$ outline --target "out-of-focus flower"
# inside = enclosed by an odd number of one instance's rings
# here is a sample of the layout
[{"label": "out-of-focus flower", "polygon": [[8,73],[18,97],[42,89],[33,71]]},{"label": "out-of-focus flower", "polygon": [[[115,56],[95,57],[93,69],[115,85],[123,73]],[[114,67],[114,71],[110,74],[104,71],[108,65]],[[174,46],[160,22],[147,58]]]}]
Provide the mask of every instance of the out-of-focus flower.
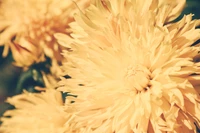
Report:
[{"label": "out-of-focus flower", "polygon": [[4,113],[4,117],[1,118],[2,122],[3,122],[0,128],[0,132],[7,133],[63,133],[64,131],[64,124],[67,120],[68,114],[64,111],[62,98],[61,93],[55,90],[50,89],[45,92],[39,93],[32,93],[24,92],[24,94],[18,95],[8,99],[7,101],[11,104],[15,106],[16,109],[12,110],[9,110]]},{"label": "out-of-focus flower", "polygon": [[35,46],[29,42],[24,40],[25,41],[23,41],[19,44],[14,42],[10,43],[10,47],[12,52],[13,58],[16,62],[15,61],[15,65],[20,66],[29,66],[33,64],[33,63],[37,63],[43,61],[45,61],[45,58],[43,52],[42,54],[42,49],[39,47]]},{"label": "out-of-focus flower", "polygon": [[4,49],[3,56],[7,55],[10,47],[13,54],[13,58],[18,66],[30,66],[31,64],[40,62],[45,60],[44,55],[52,59],[52,65],[57,66],[61,62],[62,58],[61,54],[60,54],[62,47],[57,44],[55,37],[54,39],[53,34],[58,32],[63,33],[67,33],[68,23],[73,21],[73,14],[79,10],[76,5],[77,4],[79,8],[83,8],[89,4],[89,0],[75,0],[75,2],[68,0],[28,0],[24,1],[16,0],[5,0],[0,2],[0,46],[4,45]]},{"label": "out-of-focus flower", "polygon": [[200,83],[200,63],[193,60],[198,54],[199,48],[191,45],[200,38],[200,29],[194,28],[200,24],[200,20],[192,20],[192,15],[186,15],[179,21],[175,23],[168,23],[176,18],[180,12],[177,7],[182,8],[184,1],[179,1],[182,6],[174,6],[173,2],[166,4],[158,4],[156,0],[145,1],[139,0],[122,0],[120,1],[96,0],[95,5],[91,5],[85,12],[85,14],[81,13],[75,16],[76,21],[70,24],[73,32],[71,35],[72,39],[64,34],[56,34],[59,42],[72,50],[71,52],[65,51],[64,55],[68,62],[64,63],[63,68],[67,74],[73,78],[68,79],[62,78],[59,89],[64,92],[69,92],[78,98],[67,99],[75,102],[69,112],[73,114],[70,120],[64,125],[68,127],[68,132],[79,133],[101,133],[128,133],[133,132],[138,133],[149,132],[147,133],[176,132],[196,132],[196,126],[200,126],[200,99],[196,89],[196,83]]}]

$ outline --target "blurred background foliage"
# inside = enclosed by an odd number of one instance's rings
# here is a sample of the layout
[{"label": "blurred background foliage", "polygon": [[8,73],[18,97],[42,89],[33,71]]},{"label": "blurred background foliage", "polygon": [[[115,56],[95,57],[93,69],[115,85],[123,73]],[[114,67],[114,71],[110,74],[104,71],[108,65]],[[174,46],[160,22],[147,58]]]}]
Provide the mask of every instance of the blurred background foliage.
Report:
[{"label": "blurred background foliage", "polygon": [[[46,62],[38,64],[36,64],[27,71],[23,72],[22,69],[19,68],[12,65],[13,59],[12,61],[12,56],[10,53],[9,56],[5,58],[0,57],[0,117],[6,109],[10,108],[10,106],[6,103],[5,102],[6,98],[17,94],[21,93],[23,89],[27,89],[29,91],[34,92],[34,86],[39,85],[39,86],[43,86],[43,82],[39,71],[37,70],[44,70],[49,69],[45,67],[48,66],[50,62],[49,60]],[[194,14],[194,19],[200,19],[200,0],[187,0],[187,3],[185,8],[182,14],[178,19],[183,18],[181,17],[185,14],[190,14],[190,13]],[[1,56],[2,55],[3,49],[3,47],[0,47],[0,54]],[[33,71],[37,71],[36,75],[33,74]]]}]

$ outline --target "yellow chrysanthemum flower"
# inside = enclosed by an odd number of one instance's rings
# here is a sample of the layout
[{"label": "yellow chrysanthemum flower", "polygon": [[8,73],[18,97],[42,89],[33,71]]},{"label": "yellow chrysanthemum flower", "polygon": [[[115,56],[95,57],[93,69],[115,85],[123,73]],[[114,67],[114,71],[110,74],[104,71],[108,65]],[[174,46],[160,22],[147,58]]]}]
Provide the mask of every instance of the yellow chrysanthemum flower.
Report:
[{"label": "yellow chrysanthemum flower", "polygon": [[58,32],[63,33],[67,33],[68,23],[73,21],[73,15],[78,9],[76,4],[81,8],[83,8],[89,4],[89,0],[75,0],[75,2],[68,0],[21,0],[3,0],[0,4],[0,46],[4,45],[5,49],[4,48],[3,56],[7,56],[9,48],[11,49],[16,65],[21,66],[29,66],[34,63],[40,62],[45,60],[45,55],[53,60],[52,64],[56,66],[58,61],[59,64],[62,58],[61,53],[62,47],[57,44],[56,40],[53,36],[53,34]]},{"label": "yellow chrysanthemum flower", "polygon": [[152,0],[148,1],[134,0],[109,1],[107,0],[96,0],[95,5],[91,5],[86,11],[75,16],[76,22],[70,24],[73,32],[71,35],[72,39],[64,34],[56,34],[59,43],[71,49],[71,53],[66,50],[64,54],[68,61],[63,66],[65,73],[71,76],[71,79],[62,78],[60,85],[59,90],[70,93],[78,97],[70,99],[76,102],[72,104],[69,112],[73,114],[71,118],[65,125],[69,132],[78,133],[128,133],[132,132],[137,133],[153,133],[172,132],[176,133],[185,132],[196,132],[196,127],[200,126],[200,99],[199,95],[195,89],[200,81],[200,63],[194,62],[194,58],[198,55],[199,47],[190,46],[200,38],[200,29],[194,28],[200,24],[200,20],[192,20],[192,15],[186,15],[180,21],[173,23],[169,23],[177,17],[184,5],[185,0],[176,2],[172,1],[163,1]]},{"label": "yellow chrysanthemum flower", "polygon": [[5,133],[63,133],[64,131],[64,124],[68,119],[68,115],[64,110],[62,98],[61,93],[55,90],[50,89],[45,92],[39,93],[38,94],[25,92],[24,94],[18,95],[8,99],[7,101],[11,104],[14,105],[16,109],[6,111],[1,119],[3,123],[0,127],[0,132]]}]

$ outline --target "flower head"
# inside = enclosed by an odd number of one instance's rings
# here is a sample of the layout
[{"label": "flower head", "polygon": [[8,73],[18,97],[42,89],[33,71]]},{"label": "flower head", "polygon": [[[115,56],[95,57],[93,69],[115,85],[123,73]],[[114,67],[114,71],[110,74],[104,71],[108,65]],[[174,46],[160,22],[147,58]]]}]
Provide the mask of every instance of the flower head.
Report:
[{"label": "flower head", "polygon": [[[6,1],[1,1],[0,6],[0,45],[4,45],[5,47],[4,51],[3,56],[7,55],[9,48],[10,48],[13,54],[13,58],[18,66],[30,66],[31,64],[40,62],[45,60],[44,55],[52,59],[54,64],[61,61],[62,57],[60,53],[62,48],[62,47],[57,44],[56,40],[53,36],[53,34],[58,32],[61,33],[67,33],[68,23],[73,21],[73,17],[74,12],[79,11],[75,4],[71,1],[67,0],[29,0],[25,1],[15,0],[4,0]],[[89,0],[84,1],[76,0],[77,3],[80,8],[84,8],[89,2]]]},{"label": "flower head", "polygon": [[60,85],[59,90],[77,95],[77,98],[71,100],[76,102],[72,104],[71,111],[73,117],[68,122],[68,130],[75,133],[90,132],[100,133],[98,132],[111,133],[117,132],[124,133],[134,132],[138,133],[147,132],[151,133],[168,132],[196,132],[196,125],[200,126],[200,99],[196,90],[195,90],[200,79],[200,63],[194,62],[194,58],[198,55],[199,48],[191,45],[200,38],[200,29],[194,28],[200,24],[200,20],[192,20],[192,15],[185,16],[179,21],[175,23],[169,23],[177,17],[185,1],[177,1],[176,7],[172,1],[168,3],[158,4],[166,1],[162,0],[157,2],[153,0],[149,1],[133,0],[110,1],[108,0],[96,0],[95,5],[91,5],[86,11],[75,16],[76,21],[70,24],[73,32],[71,35],[72,39],[64,34],[57,34],[58,41],[73,51],[69,52],[65,51],[64,55],[69,62],[64,63],[63,68],[72,78],[68,79],[62,78]]},{"label": "flower head", "polygon": [[40,93],[36,94],[32,93],[24,92],[24,94],[18,95],[8,99],[7,101],[11,104],[15,106],[16,109],[12,110],[9,110],[4,113],[4,117],[1,118],[2,124],[0,128],[0,132],[19,133],[28,133],[26,132],[33,133],[63,133],[64,131],[64,124],[67,120],[68,114],[64,111],[62,97],[59,91],[49,89],[45,92]]}]

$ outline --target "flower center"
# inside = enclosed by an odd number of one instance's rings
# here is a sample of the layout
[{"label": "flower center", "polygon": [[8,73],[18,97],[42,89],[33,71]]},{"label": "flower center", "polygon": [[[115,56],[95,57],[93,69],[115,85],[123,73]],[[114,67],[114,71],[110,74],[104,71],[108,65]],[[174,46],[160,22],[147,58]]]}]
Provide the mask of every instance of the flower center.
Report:
[{"label": "flower center", "polygon": [[145,91],[149,89],[149,84],[148,86],[150,79],[150,74],[151,74],[149,70],[145,67],[141,65],[137,65],[133,66],[132,65],[130,66],[125,70],[125,74],[124,78],[125,82],[125,86],[132,90],[138,92],[136,93],[143,91]]}]

